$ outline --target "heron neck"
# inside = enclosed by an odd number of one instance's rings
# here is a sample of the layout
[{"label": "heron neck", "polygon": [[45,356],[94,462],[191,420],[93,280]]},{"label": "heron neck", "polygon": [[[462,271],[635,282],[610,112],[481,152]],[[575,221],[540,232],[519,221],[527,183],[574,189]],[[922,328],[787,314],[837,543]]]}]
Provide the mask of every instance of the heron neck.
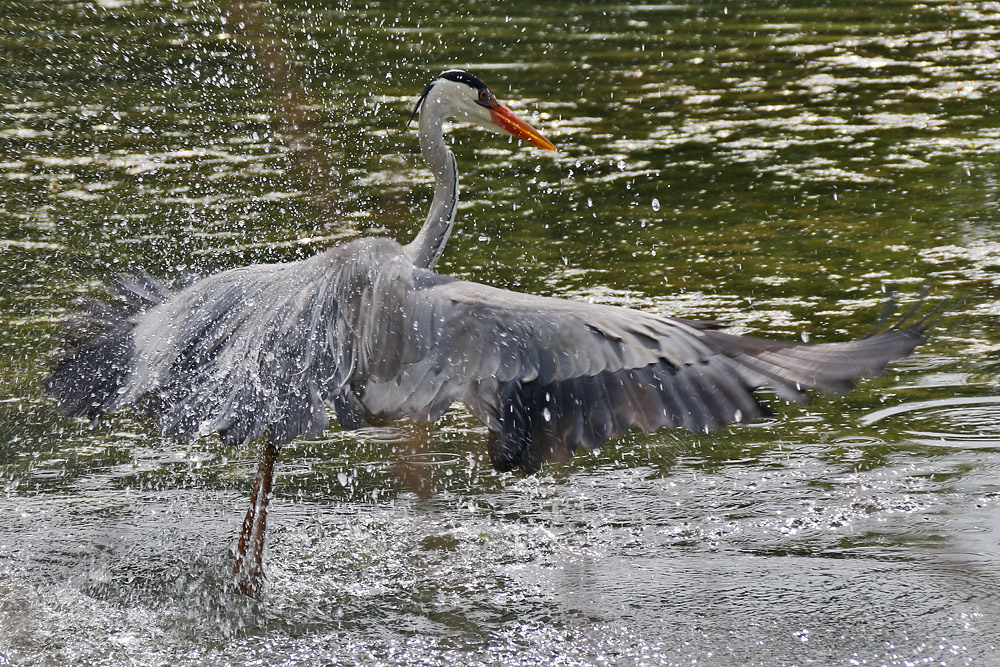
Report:
[{"label": "heron neck", "polygon": [[444,142],[443,129],[445,115],[443,107],[436,99],[427,99],[424,104],[419,123],[419,139],[423,159],[433,173],[435,180],[434,196],[426,220],[416,237],[406,247],[413,263],[419,267],[432,268],[442,253],[453,229],[458,201],[458,176],[455,158]]}]

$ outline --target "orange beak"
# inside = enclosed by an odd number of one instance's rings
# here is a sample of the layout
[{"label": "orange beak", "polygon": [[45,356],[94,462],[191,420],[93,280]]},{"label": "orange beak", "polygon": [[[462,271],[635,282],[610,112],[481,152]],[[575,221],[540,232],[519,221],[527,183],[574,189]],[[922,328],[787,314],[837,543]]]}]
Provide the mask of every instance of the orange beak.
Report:
[{"label": "orange beak", "polygon": [[555,150],[555,146],[547,139],[531,126],[519,118],[508,108],[494,99],[482,105],[490,110],[493,122],[502,129],[517,138],[546,150]]}]

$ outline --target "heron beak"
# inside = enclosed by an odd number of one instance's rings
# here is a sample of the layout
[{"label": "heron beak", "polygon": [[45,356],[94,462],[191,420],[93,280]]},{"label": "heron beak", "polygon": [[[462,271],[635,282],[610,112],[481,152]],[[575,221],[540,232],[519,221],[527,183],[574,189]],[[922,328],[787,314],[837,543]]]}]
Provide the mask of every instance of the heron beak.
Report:
[{"label": "heron beak", "polygon": [[508,108],[494,99],[483,105],[490,111],[493,122],[500,128],[515,137],[545,150],[555,150],[555,146],[535,129],[519,118]]}]

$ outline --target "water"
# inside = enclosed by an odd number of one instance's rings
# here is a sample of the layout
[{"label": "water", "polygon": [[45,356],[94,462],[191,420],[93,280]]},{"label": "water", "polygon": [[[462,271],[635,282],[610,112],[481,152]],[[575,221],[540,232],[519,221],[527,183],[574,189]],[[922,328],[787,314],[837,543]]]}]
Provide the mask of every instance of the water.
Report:
[{"label": "water", "polygon": [[[994,3],[785,3],[612,4],[292,3],[246,11],[232,4],[102,2],[7,4],[0,18],[0,350],[7,361],[0,373],[0,665],[249,664],[982,665],[998,661],[1000,457],[996,367],[1000,361],[1000,210],[996,113],[1000,7]],[[429,179],[402,124],[428,77],[451,65],[470,68],[560,147],[554,156],[463,128],[453,134],[463,185],[461,224],[438,268],[445,273],[509,288],[733,322],[735,330],[819,341],[861,336],[877,317],[885,285],[968,295],[919,353],[849,395],[780,408],[777,420],[706,436],[668,432],[636,434],[529,479],[493,473],[485,460],[485,430],[459,410],[429,428],[405,424],[296,442],[283,453],[271,511],[267,591],[255,601],[226,593],[227,574],[257,455],[208,440],[189,447],[164,439],[149,423],[121,414],[97,428],[60,419],[39,389],[64,317],[108,275],[138,265],[165,276],[301,257],[362,233],[412,235],[430,197]]]}]

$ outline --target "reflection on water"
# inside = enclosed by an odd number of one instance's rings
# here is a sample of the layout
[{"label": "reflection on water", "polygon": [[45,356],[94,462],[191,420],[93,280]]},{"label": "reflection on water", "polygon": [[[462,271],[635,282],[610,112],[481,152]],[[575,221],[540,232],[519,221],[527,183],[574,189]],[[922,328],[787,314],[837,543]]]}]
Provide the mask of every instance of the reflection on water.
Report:
[{"label": "reflection on water", "polygon": [[[15,5],[0,17],[0,90],[0,350],[9,361],[0,374],[0,664],[565,664],[569,665],[990,664],[998,661],[1000,487],[998,183],[1000,10],[991,3],[592,4],[429,5],[397,2],[262,5],[252,25],[264,42],[248,44],[228,2],[163,5],[102,0],[96,3]],[[189,447],[164,439],[148,424],[123,414],[96,428],[59,419],[38,388],[66,315],[107,276],[140,264],[160,276],[307,256],[359,233],[412,235],[430,198],[429,177],[403,124],[428,76],[455,65],[471,68],[560,147],[548,156],[461,127],[453,136],[464,184],[460,226],[439,268],[446,273],[510,288],[732,322],[736,330],[820,341],[858,336],[877,318],[886,284],[969,294],[920,353],[847,396],[779,408],[774,420],[713,435],[636,434],[528,480],[493,472],[485,459],[485,430],[458,409],[432,428],[400,424],[293,443],[282,455],[269,531],[268,588],[260,600],[239,599],[225,588],[256,455],[209,440]],[[261,62],[276,62],[291,57],[304,96],[291,112]]]}]

